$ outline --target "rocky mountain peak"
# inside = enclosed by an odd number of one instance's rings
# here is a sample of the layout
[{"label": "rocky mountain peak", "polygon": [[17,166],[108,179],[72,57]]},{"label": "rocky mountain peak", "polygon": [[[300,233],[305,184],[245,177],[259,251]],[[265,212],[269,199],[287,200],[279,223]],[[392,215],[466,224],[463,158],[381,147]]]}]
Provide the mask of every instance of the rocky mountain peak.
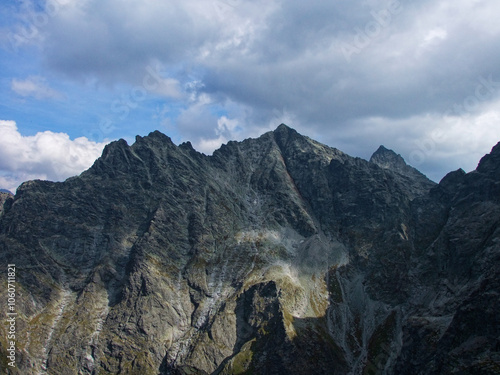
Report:
[{"label": "rocky mountain peak", "polygon": [[290,132],[298,134],[295,129],[294,129],[283,123],[281,123],[274,131],[276,134],[281,133],[290,133]]},{"label": "rocky mountain peak", "polygon": [[500,141],[492,148],[491,152],[483,157],[478,164],[477,171],[483,173],[488,173],[493,175],[500,176]]},{"label": "rocky mountain peak", "polygon": [[426,176],[416,169],[407,164],[401,155],[396,153],[382,145],[381,145],[371,157],[370,162],[386,170],[393,172],[400,183],[409,187],[413,186],[409,191],[413,190],[418,195],[425,193],[436,184],[426,177]]},{"label": "rocky mountain peak", "polygon": [[[309,138],[283,124],[258,138],[228,143],[208,157],[194,150],[189,142],[176,146],[167,135],[155,131],[129,145],[123,139],[109,144],[89,171],[61,183],[34,180],[21,185],[14,199],[8,195],[0,219],[0,264],[16,263],[18,366],[9,375],[62,374],[267,374],[410,374],[497,373],[500,363],[498,340],[500,300],[491,297],[500,294],[500,198],[498,168],[499,145],[483,158],[476,172],[455,171],[437,185],[405,163],[401,156],[381,146],[369,161],[352,157]],[[6,358],[9,350],[0,339],[0,355]],[[7,337],[7,326],[0,327],[0,336]],[[0,273],[0,282],[7,284],[6,273]],[[0,300],[8,300],[5,287]]]},{"label": "rocky mountain peak", "polygon": [[272,133],[273,138],[276,143],[283,154],[291,154],[300,152],[304,152],[312,147],[309,138],[300,134],[295,130],[284,124],[280,124]]},{"label": "rocky mountain peak", "polygon": [[392,150],[386,148],[385,146],[381,145],[373,154],[370,159],[370,162],[374,163],[383,168],[392,170],[400,172],[406,171],[407,167],[408,167],[405,161],[401,155],[397,154]]},{"label": "rocky mountain peak", "polygon": [[288,142],[290,140],[294,138],[294,137],[301,136],[299,133],[285,124],[281,123],[273,132],[273,133],[277,143],[281,146],[285,146]]}]

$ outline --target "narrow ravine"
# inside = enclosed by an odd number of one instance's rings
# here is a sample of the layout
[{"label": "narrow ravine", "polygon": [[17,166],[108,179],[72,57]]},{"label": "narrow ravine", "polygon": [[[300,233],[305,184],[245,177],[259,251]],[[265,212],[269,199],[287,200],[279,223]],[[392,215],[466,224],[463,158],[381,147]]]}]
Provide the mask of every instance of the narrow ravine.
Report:
[{"label": "narrow ravine", "polygon": [[42,347],[42,359],[41,370],[37,373],[40,375],[47,374],[47,366],[50,353],[50,348],[52,347],[53,335],[64,313],[66,308],[71,301],[74,300],[74,293],[67,289],[63,289],[60,294],[59,302],[56,308],[56,315],[51,326],[48,334],[44,344]]}]

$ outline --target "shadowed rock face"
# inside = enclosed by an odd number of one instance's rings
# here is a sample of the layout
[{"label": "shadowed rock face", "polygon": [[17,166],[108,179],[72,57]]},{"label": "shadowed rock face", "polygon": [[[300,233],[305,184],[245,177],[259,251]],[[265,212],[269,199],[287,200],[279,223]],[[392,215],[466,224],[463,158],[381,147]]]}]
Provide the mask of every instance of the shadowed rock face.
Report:
[{"label": "shadowed rock face", "polygon": [[424,175],[416,169],[408,165],[401,156],[393,151],[388,149],[381,145],[378,150],[371,156],[370,161],[382,168],[391,170],[402,186],[406,185],[407,189],[406,193],[412,198],[424,194],[435,184]]},{"label": "shadowed rock face", "polygon": [[[482,159],[475,172],[453,171],[437,185],[409,166],[396,153],[381,147],[368,162],[313,141],[282,124],[275,131],[241,142],[230,142],[209,156],[196,152],[188,142],[176,147],[168,137],[156,131],[129,146],[124,140],[111,143],[89,170],[62,183],[35,181],[24,183],[13,197],[0,195],[0,256],[2,264],[17,264],[16,328],[17,368],[7,368],[6,326],[1,326],[0,366],[10,374],[497,374],[500,370],[500,325],[499,312],[500,272],[500,145]],[[5,271],[0,299],[7,302]]]},{"label": "shadowed rock face", "polygon": [[9,199],[13,198],[13,196],[10,192],[4,191],[0,191],[0,216],[1,216],[4,210],[4,205]]}]

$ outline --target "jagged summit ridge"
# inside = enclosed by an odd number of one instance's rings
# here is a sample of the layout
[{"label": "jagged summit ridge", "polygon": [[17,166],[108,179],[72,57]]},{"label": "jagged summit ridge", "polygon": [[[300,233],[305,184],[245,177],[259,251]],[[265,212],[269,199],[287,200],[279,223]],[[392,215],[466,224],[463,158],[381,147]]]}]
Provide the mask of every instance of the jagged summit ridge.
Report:
[{"label": "jagged summit ridge", "polygon": [[[261,145],[272,138],[282,153],[297,153],[312,149],[316,153],[323,153],[325,157],[330,160],[335,157],[339,158],[350,157],[337,149],[324,145],[298,133],[296,130],[282,123],[273,131],[264,134],[260,137],[255,139],[248,139],[242,142],[230,141],[214,152],[215,155],[222,149],[229,147],[239,147],[248,143],[259,144]],[[422,173],[407,164],[401,156],[381,145],[378,150],[371,156],[370,161],[382,168],[387,169],[399,173],[408,177],[426,178]],[[130,147],[126,141],[122,139],[112,142],[105,147],[102,157],[107,157],[111,150],[122,149],[129,147],[133,150],[136,144],[143,146],[147,145],[152,148],[159,147],[177,147],[168,136],[157,130],[144,137],[136,136],[136,142]],[[191,142],[187,141],[178,146],[181,148],[197,152],[200,156],[204,155],[194,149]]]},{"label": "jagged summit ridge", "polygon": [[[497,313],[500,273],[500,197],[495,148],[473,173],[453,172],[438,185],[415,173],[390,150],[380,148],[372,161],[354,158],[282,126],[257,138],[225,144],[210,157],[195,151],[188,142],[177,147],[166,135],[156,131],[130,145],[122,140],[109,144],[88,172],[62,183],[34,181],[23,184],[14,198],[9,197],[0,218],[0,262],[18,264],[18,366],[11,374],[37,374],[44,371],[55,374],[235,374],[239,373],[308,374],[412,374],[495,373],[499,366]],[[0,339],[0,356],[8,350]]]}]

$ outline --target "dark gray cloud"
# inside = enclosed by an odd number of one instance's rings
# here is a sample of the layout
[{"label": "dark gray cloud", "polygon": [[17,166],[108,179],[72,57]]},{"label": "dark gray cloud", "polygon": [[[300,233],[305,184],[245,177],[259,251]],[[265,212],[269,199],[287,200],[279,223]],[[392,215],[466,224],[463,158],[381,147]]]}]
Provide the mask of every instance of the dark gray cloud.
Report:
[{"label": "dark gray cloud", "polygon": [[[498,113],[500,70],[500,25],[496,18],[500,11],[500,4],[496,0],[420,1],[369,0],[363,1],[305,1],[189,0],[183,2],[133,1],[67,1],[42,29],[43,60],[52,70],[74,79],[93,77],[104,85],[142,84],[148,65],[161,64],[163,78],[170,79],[180,92],[175,96],[182,108],[177,117],[164,120],[182,136],[205,150],[231,138],[239,139],[272,128],[284,119],[299,130],[353,154],[367,157],[381,143],[391,146],[412,162],[437,178],[447,170],[462,165],[469,169],[473,156],[490,148],[500,137],[500,132],[492,127]],[[432,136],[436,129],[446,133],[438,142]],[[472,139],[469,145],[463,140]]]}]

